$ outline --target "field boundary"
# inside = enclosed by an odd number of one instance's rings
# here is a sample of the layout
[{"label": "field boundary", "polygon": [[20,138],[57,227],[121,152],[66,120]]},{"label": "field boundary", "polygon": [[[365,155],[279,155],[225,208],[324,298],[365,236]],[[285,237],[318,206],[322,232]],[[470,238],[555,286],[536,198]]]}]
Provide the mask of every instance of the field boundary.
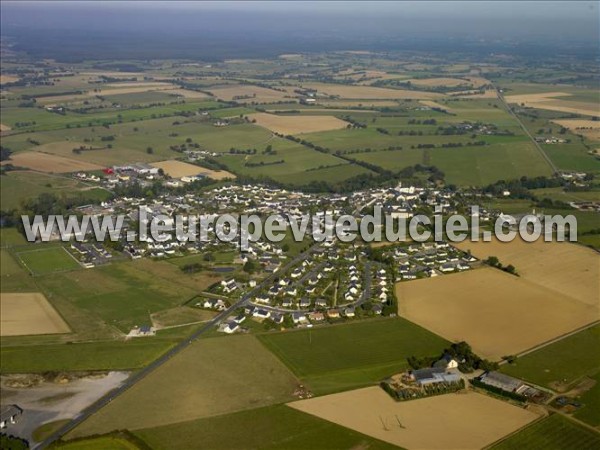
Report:
[{"label": "field boundary", "polygon": [[495,446],[511,437],[544,420],[551,415],[542,415],[542,416],[518,429],[510,433],[495,441],[487,446],[483,447],[482,450],[490,450]]},{"label": "field boundary", "polygon": [[[572,331],[563,334],[555,338],[546,341],[542,343],[516,354],[517,358],[519,358],[527,355],[543,348],[549,345],[553,344],[571,336],[600,324],[600,320],[595,320],[595,321],[580,327]],[[501,365],[506,364],[509,362],[505,360],[498,363]]]},{"label": "field boundary", "polygon": [[13,249],[13,254],[16,258],[19,263],[29,272],[31,276],[36,277],[43,276],[49,274],[65,273],[70,271],[79,270],[75,268],[69,269],[56,270],[45,273],[38,273],[33,271],[23,260],[20,256],[21,254],[26,253],[43,252],[51,249],[60,248],[81,267],[83,267],[79,261],[63,246],[51,246],[53,247],[48,247],[36,249],[21,251],[14,251],[15,248],[8,247],[9,251]]},{"label": "field boundary", "polygon": [[537,149],[540,153],[543,158],[550,166],[554,174],[556,175],[560,173],[558,169],[550,158],[533,137],[529,131],[518,116],[513,110],[507,102],[502,93],[492,84],[497,93],[498,98],[502,103],[511,116],[515,119],[524,132],[529,138],[530,142],[532,142]]}]

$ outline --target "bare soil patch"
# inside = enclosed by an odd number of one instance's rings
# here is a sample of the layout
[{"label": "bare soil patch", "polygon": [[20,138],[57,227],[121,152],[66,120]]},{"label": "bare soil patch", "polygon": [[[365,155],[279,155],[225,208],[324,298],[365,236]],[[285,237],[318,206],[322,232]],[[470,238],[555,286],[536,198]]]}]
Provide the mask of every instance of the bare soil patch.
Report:
[{"label": "bare soil patch", "polygon": [[482,448],[521,428],[539,417],[535,413],[475,392],[450,394],[403,402],[396,402],[379,387],[367,388],[299,401],[287,404],[293,408],[360,432],[367,435],[407,449],[447,450],[452,449],[477,449]]},{"label": "bare soil patch", "polygon": [[22,152],[11,155],[11,159],[2,163],[9,163],[19,167],[25,167],[29,169],[42,172],[59,173],[66,173],[82,171],[89,171],[102,170],[101,166],[85,161],[79,161],[51,154],[33,151]]},{"label": "bare soil patch", "polygon": [[58,313],[41,293],[0,293],[0,336],[13,336],[47,334],[67,333],[71,331],[69,327]]},{"label": "bare soil patch", "polygon": [[234,86],[229,86],[213,88],[209,90],[214,96],[222,100],[229,101],[236,101],[240,103],[268,103],[275,102],[287,99],[296,99],[297,95],[286,91],[284,92],[252,85],[232,85]]},{"label": "bare soil patch", "polygon": [[551,121],[561,126],[570,130],[575,133],[586,137],[593,140],[600,140],[600,121],[596,121],[583,119],[563,119],[559,120]]},{"label": "bare soil patch", "polygon": [[166,174],[174,178],[179,178],[200,175],[204,175],[214,179],[235,178],[235,175],[223,170],[221,171],[216,171],[191,164],[175,160],[168,160],[150,164],[154,167],[162,168]]},{"label": "bare soil patch", "polygon": [[472,83],[468,80],[464,79],[443,77],[437,78],[415,79],[406,80],[411,82],[411,84],[418,86],[434,87],[437,86],[454,87],[462,85],[467,85]]},{"label": "bare soil patch", "polygon": [[15,82],[19,80],[20,78],[17,76],[3,74],[1,75],[0,76],[0,84],[3,84]]},{"label": "bare soil patch", "polygon": [[570,101],[568,98],[571,94],[560,92],[552,92],[548,93],[528,94],[507,96],[506,99],[509,103],[516,103],[527,107],[579,114],[593,116],[598,116],[600,113],[600,109],[597,104],[584,102]]},{"label": "bare soil patch", "polygon": [[262,113],[258,113],[247,116],[251,119],[255,119],[257,124],[277,133],[286,134],[296,134],[325,131],[346,128],[348,123],[334,116],[322,115],[307,115],[279,116],[274,114]]}]

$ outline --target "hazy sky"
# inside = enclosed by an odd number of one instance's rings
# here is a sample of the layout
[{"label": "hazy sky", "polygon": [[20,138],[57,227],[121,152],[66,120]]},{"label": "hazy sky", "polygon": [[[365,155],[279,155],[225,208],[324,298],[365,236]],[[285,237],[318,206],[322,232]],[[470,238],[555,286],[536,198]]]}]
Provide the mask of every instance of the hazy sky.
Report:
[{"label": "hazy sky", "polygon": [[259,42],[264,49],[270,42],[282,50],[288,45],[298,50],[301,43],[314,50],[344,47],[344,41],[350,46],[393,46],[395,42],[411,42],[417,45],[425,41],[459,39],[462,43],[477,42],[516,42],[520,45],[552,45],[557,42],[585,45],[593,50],[599,40],[599,2],[487,1],[347,2],[254,1],[178,2],[111,1],[107,2],[51,1],[34,2],[1,0],[2,36],[14,37],[31,51],[41,37],[49,42],[38,42],[41,49],[69,34],[71,41],[59,44],[76,45],[77,33],[87,33],[83,37],[95,36],[100,43],[124,35],[149,41],[156,39],[200,39],[214,41],[221,45],[228,40],[234,40],[241,45]]}]

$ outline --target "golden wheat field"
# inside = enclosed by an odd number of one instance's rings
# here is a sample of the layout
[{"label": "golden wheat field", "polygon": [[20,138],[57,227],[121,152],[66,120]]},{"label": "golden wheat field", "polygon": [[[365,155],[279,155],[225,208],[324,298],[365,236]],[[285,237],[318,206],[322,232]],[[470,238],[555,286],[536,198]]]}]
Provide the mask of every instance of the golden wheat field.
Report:
[{"label": "golden wheat field", "polygon": [[296,134],[325,131],[346,128],[348,123],[333,116],[323,115],[289,115],[281,116],[273,114],[263,113],[257,113],[247,116],[252,120],[256,120],[256,124],[278,133],[287,135],[290,134]]},{"label": "golden wheat field", "polygon": [[471,250],[472,254],[480,259],[484,259],[492,255],[498,257],[501,263],[505,265],[511,264],[516,267],[521,279],[525,279],[577,301],[600,308],[600,286],[598,282],[598,276],[600,272],[600,255],[593,250],[582,246],[569,243],[535,241],[528,243],[516,238],[513,242],[506,243],[496,240],[489,242],[469,242],[457,243],[457,247],[463,250]]},{"label": "golden wheat field", "polygon": [[66,173],[82,171],[90,171],[101,170],[103,167],[89,162],[76,160],[52,154],[32,151],[18,153],[11,155],[11,159],[7,162],[19,167],[24,167],[35,171],[55,173]]},{"label": "golden wheat field", "polygon": [[232,101],[234,100],[240,103],[267,103],[285,100],[295,101],[296,95],[287,91],[281,91],[250,85],[235,85],[229,86],[210,88],[208,91],[212,93],[218,99],[226,101]]},{"label": "golden wheat field", "polygon": [[518,354],[598,320],[598,307],[523,278],[514,276],[494,268],[487,267],[460,273],[397,283],[396,292],[401,316],[451,341],[467,341],[476,353],[485,358],[498,360],[507,355]]},{"label": "golden wheat field", "polygon": [[506,96],[506,101],[510,103],[516,103],[527,107],[541,109],[593,116],[600,116],[600,108],[597,104],[577,101],[573,101],[569,100],[570,94],[562,92],[549,92],[547,93],[517,95],[512,95]]},{"label": "golden wheat field", "polygon": [[70,328],[48,301],[42,293],[0,293],[0,336],[12,336],[33,335],[66,333],[70,332]]},{"label": "golden wheat field", "polygon": [[521,428],[539,417],[535,413],[491,397],[473,392],[449,394],[402,402],[396,402],[379,387],[369,387],[362,389],[344,392],[295,402],[287,404],[293,408],[409,450],[416,449],[438,450],[455,449],[480,449]]},{"label": "golden wheat field", "polygon": [[202,174],[214,179],[235,178],[235,175],[223,170],[217,171],[176,160],[168,160],[154,163],[151,163],[151,166],[163,169],[166,174],[174,178],[179,178],[193,176]]}]

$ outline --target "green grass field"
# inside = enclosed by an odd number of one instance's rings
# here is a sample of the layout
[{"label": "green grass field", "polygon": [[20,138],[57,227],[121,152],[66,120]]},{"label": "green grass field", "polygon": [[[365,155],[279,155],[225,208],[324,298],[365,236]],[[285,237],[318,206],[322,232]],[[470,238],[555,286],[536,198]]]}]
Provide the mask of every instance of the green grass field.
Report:
[{"label": "green grass field", "polygon": [[121,433],[115,433],[110,435],[94,437],[87,439],[75,440],[68,442],[60,442],[52,446],[51,449],[70,450],[138,450],[143,447],[133,442],[129,436],[120,436]]},{"label": "green grass field", "polygon": [[161,366],[74,430],[70,437],[80,437],[125,428],[131,430],[154,427],[289,401],[293,399],[292,395],[297,385],[296,379],[282,363],[270,353],[252,335],[239,335],[223,338],[201,339]]},{"label": "green grass field", "polygon": [[[66,304],[65,309],[69,311],[73,308],[98,318],[106,324],[126,333],[134,326],[150,325],[150,314],[183,304],[199,292],[220,279],[218,275],[202,273],[186,275],[174,265],[164,261],[145,260],[120,262],[72,273],[59,274],[40,278],[39,282],[55,304],[60,299]],[[70,319],[66,313],[69,322],[78,322]]]},{"label": "green grass field", "polygon": [[543,159],[532,143],[528,142],[521,142],[512,144],[494,144],[487,146],[468,147],[445,149],[431,149],[431,164],[437,167],[445,173],[445,179],[447,183],[453,183],[459,185],[470,185],[479,186],[489,184],[501,179],[515,179],[524,175],[533,176],[551,175],[551,168]]},{"label": "green grass field", "polygon": [[69,271],[82,268],[78,262],[61,246],[53,246],[51,247],[43,247],[29,250],[19,251],[16,254],[27,269],[35,276],[49,274],[49,273]]},{"label": "green grass field", "polygon": [[569,171],[600,172],[600,160],[589,155],[587,149],[579,143],[575,142],[576,143],[562,144],[543,145],[543,149],[556,165],[559,169]]},{"label": "green grass field", "polygon": [[384,449],[399,448],[335,424],[295,410],[284,405],[277,405],[203,419],[136,431],[135,434],[156,450],[187,450],[192,442],[201,443],[203,448],[220,449],[244,448],[249,449],[301,449],[316,448],[339,449]]},{"label": "green grass field", "polygon": [[533,450],[562,450],[566,449],[589,450],[596,450],[600,445],[600,434],[583,427],[558,414],[554,414],[525,428],[521,431],[500,442],[492,447],[493,450],[520,450],[524,449]]},{"label": "green grass field", "polygon": [[580,202],[593,201],[600,202],[600,189],[596,189],[589,191],[580,191],[582,192],[575,191],[571,192],[569,191],[565,191],[561,188],[544,188],[532,190],[532,193],[539,198],[549,198],[553,200],[568,202]]},{"label": "green grass field", "polygon": [[580,396],[577,400],[585,405],[574,413],[574,417],[587,423],[595,427],[600,427],[600,372],[591,378],[595,380],[595,385],[589,390]]},{"label": "green grass field", "polygon": [[407,356],[434,356],[439,354],[449,342],[404,319],[396,318],[361,322],[307,330],[261,334],[258,338],[317,394],[324,394],[373,384],[388,376],[408,368],[406,360]]},{"label": "green grass field", "polygon": [[180,112],[217,109],[224,104],[216,101],[208,100],[207,101],[191,102],[180,104],[134,109],[127,109],[85,114],[71,112],[65,115],[54,114],[42,108],[30,108],[14,107],[2,108],[2,119],[5,124],[14,128],[17,122],[36,123],[23,127],[18,130],[35,131],[45,131],[92,126],[101,126],[106,123],[128,122],[146,120],[164,116],[174,116]]},{"label": "green grass field", "polygon": [[514,364],[503,364],[501,371],[510,375],[541,385],[549,387],[556,387],[555,383],[559,382],[563,388],[570,386],[582,377],[588,375],[592,375],[600,370],[600,324],[542,348],[521,358],[518,358]]},{"label": "green grass field", "polygon": [[[14,171],[2,176],[0,180],[2,189],[0,194],[2,207],[3,211],[18,208],[23,201],[34,198],[45,192],[60,195],[64,194],[69,195],[87,186],[73,179],[30,171]],[[108,192],[98,189],[84,191],[86,196],[99,195],[98,200],[105,200],[108,196]]]},{"label": "green grass field", "polygon": [[0,347],[0,353],[2,361],[1,373],[37,373],[49,371],[106,370],[125,370],[141,368],[157,358],[175,344],[171,339],[141,339],[140,340],[103,342],[44,345],[4,346]]},{"label": "green grass field", "polygon": [[0,271],[1,279],[0,290],[3,292],[31,292],[37,290],[35,286],[35,281],[29,272],[20,264],[17,261],[8,249],[0,249]]},{"label": "green grass field", "polygon": [[15,228],[0,228],[0,248],[6,248],[28,244],[24,236]]}]

